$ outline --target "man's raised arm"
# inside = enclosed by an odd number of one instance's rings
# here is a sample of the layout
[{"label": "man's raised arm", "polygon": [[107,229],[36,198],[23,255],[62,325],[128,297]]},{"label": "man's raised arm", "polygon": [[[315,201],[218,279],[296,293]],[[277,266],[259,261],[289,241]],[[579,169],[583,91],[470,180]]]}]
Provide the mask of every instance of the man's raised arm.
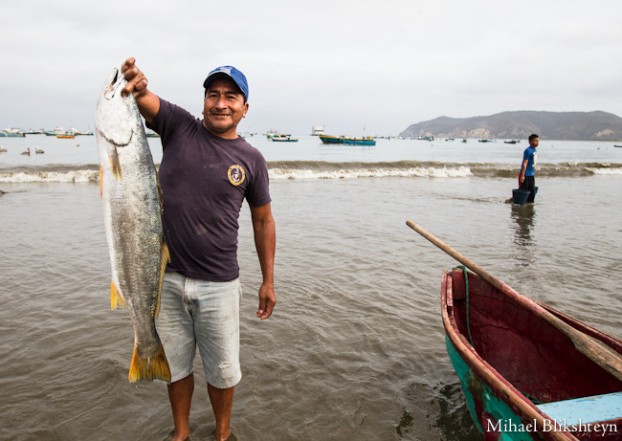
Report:
[{"label": "man's raised arm", "polygon": [[125,95],[133,93],[141,114],[145,119],[147,123],[151,123],[160,110],[160,101],[158,96],[148,90],[148,81],[145,75],[135,64],[135,58],[131,57],[125,61],[121,67],[121,71],[127,81],[128,81],[122,92]]}]

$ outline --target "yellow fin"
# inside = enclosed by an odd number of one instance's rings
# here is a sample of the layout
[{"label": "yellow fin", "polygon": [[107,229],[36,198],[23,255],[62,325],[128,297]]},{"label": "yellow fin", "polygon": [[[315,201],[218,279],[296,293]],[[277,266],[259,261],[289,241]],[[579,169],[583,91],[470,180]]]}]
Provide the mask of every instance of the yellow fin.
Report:
[{"label": "yellow fin", "polygon": [[140,358],[135,344],[134,348],[128,376],[128,381],[134,383],[139,380],[147,380],[152,381],[157,379],[171,383],[171,378],[170,369],[168,363],[162,344],[160,342],[155,356],[148,358]]},{"label": "yellow fin", "polygon": [[113,281],[111,281],[110,286],[110,292],[111,310],[115,310],[120,307],[125,307],[126,305],[125,300]]},{"label": "yellow fin", "polygon": [[103,168],[100,164],[99,171],[99,182],[100,192],[100,196],[103,200],[103,182],[104,176],[103,172]]},{"label": "yellow fin", "polygon": [[167,264],[170,262],[170,253],[167,244],[163,240],[161,248],[161,263],[159,277],[158,286],[158,290],[156,294],[156,300],[155,307],[153,311],[153,317],[156,318],[158,317],[160,311],[162,287]]},{"label": "yellow fin", "polygon": [[113,176],[118,179],[122,179],[121,166],[119,161],[119,157],[116,148],[113,151],[113,153],[109,155],[110,164]]}]

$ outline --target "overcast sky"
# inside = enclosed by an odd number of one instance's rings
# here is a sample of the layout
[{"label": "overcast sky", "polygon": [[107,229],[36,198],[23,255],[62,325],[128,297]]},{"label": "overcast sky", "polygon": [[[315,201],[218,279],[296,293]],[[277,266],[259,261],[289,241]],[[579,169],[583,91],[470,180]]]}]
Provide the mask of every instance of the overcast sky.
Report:
[{"label": "overcast sky", "polygon": [[328,133],[355,135],[396,135],[411,124],[440,116],[465,117],[492,114],[508,110],[582,111],[602,110],[622,116],[622,5],[620,0],[341,0],[286,1],[264,0],[211,1],[111,0],[92,2],[81,0],[13,0],[2,4],[0,76],[0,127],[49,128],[60,126],[94,130],[93,114],[99,91],[112,68],[120,66],[125,57],[134,56],[147,77],[152,91],[201,117],[202,83],[209,69],[229,63],[244,71],[250,83],[250,111],[239,130],[261,132],[271,129],[298,134],[309,134],[313,125],[324,125]]}]

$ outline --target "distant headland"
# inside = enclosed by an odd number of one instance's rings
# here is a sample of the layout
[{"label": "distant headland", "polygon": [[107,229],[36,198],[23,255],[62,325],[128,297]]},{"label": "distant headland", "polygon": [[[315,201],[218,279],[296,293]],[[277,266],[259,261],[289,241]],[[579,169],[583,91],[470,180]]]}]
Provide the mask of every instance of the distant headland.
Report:
[{"label": "distant headland", "polygon": [[481,116],[465,118],[452,118],[443,116],[435,119],[410,125],[407,129],[400,133],[400,137],[437,137],[491,139],[525,139],[532,133],[536,133],[545,139],[568,140],[586,140],[613,141],[622,140],[622,119],[616,115],[602,111],[584,112],[509,111],[487,116]]}]

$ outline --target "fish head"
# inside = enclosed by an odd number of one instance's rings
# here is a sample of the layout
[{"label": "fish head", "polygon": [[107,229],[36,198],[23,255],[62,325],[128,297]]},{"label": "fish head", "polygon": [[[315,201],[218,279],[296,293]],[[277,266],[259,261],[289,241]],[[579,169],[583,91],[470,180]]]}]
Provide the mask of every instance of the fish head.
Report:
[{"label": "fish head", "polygon": [[127,82],[122,74],[115,68],[109,76],[99,97],[96,110],[95,123],[98,135],[101,136],[116,147],[122,147],[129,144],[136,129],[136,121],[141,119],[135,117],[139,112],[134,98],[131,93],[125,96],[121,93]]}]

